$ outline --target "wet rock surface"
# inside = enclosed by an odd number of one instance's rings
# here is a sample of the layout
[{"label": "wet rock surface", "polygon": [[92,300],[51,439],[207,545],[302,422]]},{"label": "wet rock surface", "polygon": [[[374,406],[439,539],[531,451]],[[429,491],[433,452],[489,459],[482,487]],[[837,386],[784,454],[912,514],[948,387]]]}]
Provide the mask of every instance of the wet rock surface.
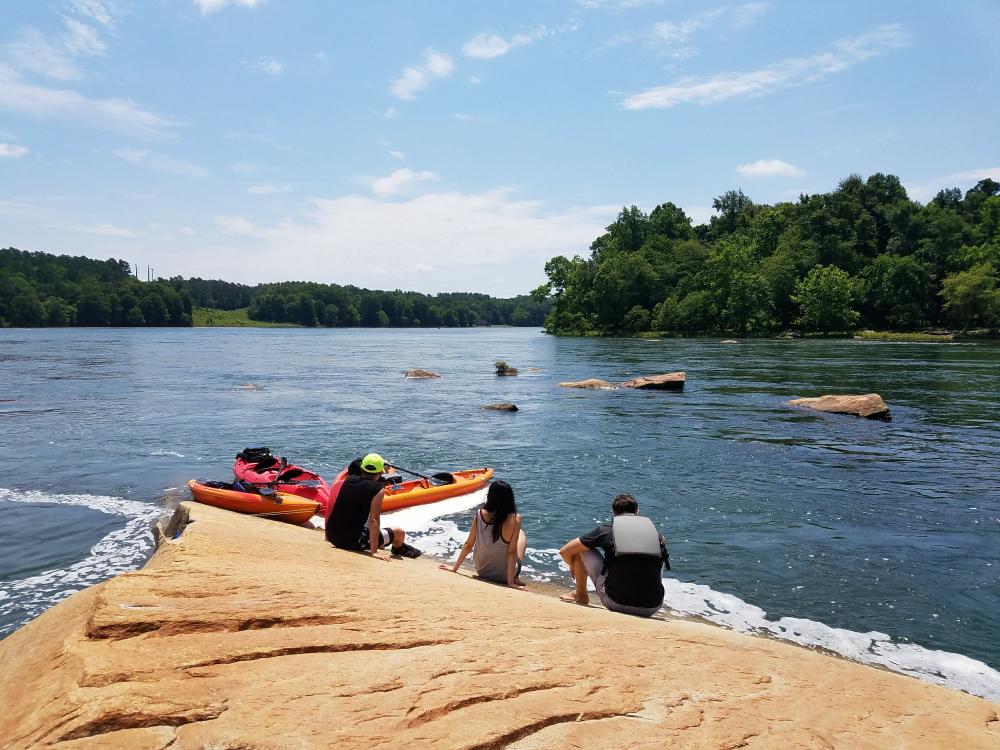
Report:
[{"label": "wet rock surface", "polygon": [[503,402],[499,403],[495,403],[484,405],[483,409],[496,411],[515,412],[519,411],[518,407],[515,404],[507,402]]}]

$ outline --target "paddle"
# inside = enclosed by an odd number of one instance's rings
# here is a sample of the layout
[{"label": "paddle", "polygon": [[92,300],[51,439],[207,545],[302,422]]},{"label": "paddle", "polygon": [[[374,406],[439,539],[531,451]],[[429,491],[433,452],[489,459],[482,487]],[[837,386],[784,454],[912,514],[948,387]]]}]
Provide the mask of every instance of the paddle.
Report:
[{"label": "paddle", "polygon": [[455,483],[456,479],[453,475],[447,472],[440,472],[430,476],[425,475],[408,469],[397,464],[390,464],[386,463],[386,466],[421,478],[430,481],[436,481],[449,484]]}]

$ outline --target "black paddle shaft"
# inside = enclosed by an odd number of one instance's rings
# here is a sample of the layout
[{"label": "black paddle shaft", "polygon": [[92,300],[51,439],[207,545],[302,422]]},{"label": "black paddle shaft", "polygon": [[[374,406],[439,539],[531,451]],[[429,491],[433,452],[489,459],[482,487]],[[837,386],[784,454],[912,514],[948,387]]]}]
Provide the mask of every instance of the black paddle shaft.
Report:
[{"label": "black paddle shaft", "polygon": [[445,472],[441,472],[431,477],[405,468],[396,464],[387,464],[385,465],[394,469],[402,471],[429,481],[437,480],[437,481],[449,483],[454,483],[455,479],[452,474]]}]

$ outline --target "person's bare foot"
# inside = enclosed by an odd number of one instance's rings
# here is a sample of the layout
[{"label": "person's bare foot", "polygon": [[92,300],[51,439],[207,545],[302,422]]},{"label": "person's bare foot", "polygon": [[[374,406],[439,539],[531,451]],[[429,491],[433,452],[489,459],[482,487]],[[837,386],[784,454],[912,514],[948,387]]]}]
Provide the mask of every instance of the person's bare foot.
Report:
[{"label": "person's bare foot", "polygon": [[560,600],[571,603],[575,603],[583,605],[589,605],[589,595],[584,594],[582,599],[577,597],[575,593],[569,593],[560,596]]}]

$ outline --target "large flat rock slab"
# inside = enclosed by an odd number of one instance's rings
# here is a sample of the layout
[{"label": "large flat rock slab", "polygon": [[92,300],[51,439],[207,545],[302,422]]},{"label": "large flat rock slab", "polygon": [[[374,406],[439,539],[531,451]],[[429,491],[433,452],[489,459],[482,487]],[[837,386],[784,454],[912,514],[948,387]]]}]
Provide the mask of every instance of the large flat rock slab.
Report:
[{"label": "large flat rock slab", "polygon": [[4,748],[319,748],[342,747],[540,748],[557,747],[644,748],[995,748],[1000,746],[999,705],[968,695],[778,642],[749,637],[699,623],[631,618],[598,608],[565,604],[548,595],[521,592],[440,571],[424,559],[383,561],[329,547],[320,532],[185,503],[189,522],[176,540],[164,543],[146,567],[75,594],[0,643],[0,734]]},{"label": "large flat rock slab", "polygon": [[862,395],[828,395],[812,398],[801,398],[788,401],[788,405],[799,406],[823,412],[848,414],[876,420],[891,421],[891,415],[888,407],[879,394],[866,394]]}]

